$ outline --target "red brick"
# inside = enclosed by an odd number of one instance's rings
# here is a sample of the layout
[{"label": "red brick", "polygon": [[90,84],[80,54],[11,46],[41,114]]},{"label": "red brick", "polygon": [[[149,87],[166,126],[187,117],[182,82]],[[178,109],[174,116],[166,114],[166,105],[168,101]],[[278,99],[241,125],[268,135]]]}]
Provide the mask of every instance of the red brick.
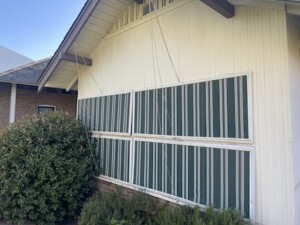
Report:
[{"label": "red brick", "polygon": [[55,106],[57,111],[61,111],[69,113],[75,117],[76,116],[76,112],[77,94],[63,94],[58,88],[56,93],[46,92],[48,91],[44,90],[40,94],[33,90],[30,90],[29,87],[24,86],[23,90],[19,88],[17,89],[16,106],[16,120],[18,120],[25,116],[36,114],[38,109],[38,105],[51,105]]},{"label": "red brick", "polygon": [[[55,93],[50,92],[46,89],[39,93],[33,87],[22,85],[18,85],[16,96],[16,106],[15,119],[16,121],[26,116],[36,114],[38,109],[38,105],[48,105],[55,106],[57,111],[61,111],[70,113],[75,119],[76,113],[77,95],[74,91],[71,94],[67,93],[62,93],[62,89],[56,89]],[[10,101],[11,89],[11,84],[0,83],[0,129],[5,128],[9,126]]]},{"label": "red brick", "polygon": [[1,83],[0,84],[0,129],[8,126],[9,122],[10,101],[11,84]]},{"label": "red brick", "polygon": [[[102,180],[96,178],[97,186],[98,190],[99,190],[103,193],[107,193],[115,191],[119,188],[121,187],[122,189],[122,197],[124,197],[126,199],[130,198],[135,194],[139,192],[130,188],[122,187],[111,182],[106,181]],[[178,206],[178,204],[162,199],[149,195],[148,195],[150,200],[151,200],[157,203],[158,206],[162,206],[166,205],[171,208],[174,208]]]}]

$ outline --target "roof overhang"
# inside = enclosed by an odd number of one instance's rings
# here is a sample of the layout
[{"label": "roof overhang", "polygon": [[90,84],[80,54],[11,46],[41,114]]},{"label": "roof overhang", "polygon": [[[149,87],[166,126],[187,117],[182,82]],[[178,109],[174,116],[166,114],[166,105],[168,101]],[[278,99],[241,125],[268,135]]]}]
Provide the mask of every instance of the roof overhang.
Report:
[{"label": "roof overhang", "polygon": [[[83,67],[92,66],[92,61],[91,57],[92,53],[99,43],[108,33],[112,26],[116,24],[118,20],[133,1],[139,3],[143,0],[88,0],[52,58],[50,62],[44,71],[38,83],[39,92],[44,86],[64,89],[68,90],[77,88],[77,82],[79,70]],[[275,8],[284,10],[288,13],[294,15],[300,15],[300,3],[296,0],[200,0],[227,18],[234,16],[234,7],[240,5],[245,5],[258,7]]]},{"label": "roof overhang", "polygon": [[64,39],[55,53],[50,62],[44,71],[42,76],[38,83],[38,89],[39,91],[45,86],[60,88],[68,90],[73,89],[76,87],[78,72],[83,66],[92,66],[92,60],[90,57],[95,48],[108,32],[110,28],[114,25],[133,0],[88,0],[66,35]]}]

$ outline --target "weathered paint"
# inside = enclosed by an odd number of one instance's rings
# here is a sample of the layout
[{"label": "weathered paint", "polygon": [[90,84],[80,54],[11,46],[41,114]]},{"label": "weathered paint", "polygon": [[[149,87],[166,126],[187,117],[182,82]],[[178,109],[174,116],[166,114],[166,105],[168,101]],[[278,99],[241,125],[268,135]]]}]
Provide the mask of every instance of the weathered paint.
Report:
[{"label": "weathered paint", "polygon": [[[97,47],[91,57],[94,63],[92,67],[86,70],[82,70],[79,76],[79,98],[84,98],[147,88],[159,87],[163,85],[178,84],[178,75],[180,82],[210,79],[233,73],[240,73],[246,71],[252,72],[252,99],[253,121],[252,119],[254,137],[253,144],[255,148],[256,190],[256,219],[258,223],[275,225],[290,224],[295,224],[294,194],[292,149],[291,145],[290,100],[288,70],[287,29],[285,12],[279,10],[238,6],[235,17],[231,19],[226,19],[199,1],[195,0],[182,0],[158,12],[119,30],[107,36]],[[170,59],[166,50],[169,50]]]}]

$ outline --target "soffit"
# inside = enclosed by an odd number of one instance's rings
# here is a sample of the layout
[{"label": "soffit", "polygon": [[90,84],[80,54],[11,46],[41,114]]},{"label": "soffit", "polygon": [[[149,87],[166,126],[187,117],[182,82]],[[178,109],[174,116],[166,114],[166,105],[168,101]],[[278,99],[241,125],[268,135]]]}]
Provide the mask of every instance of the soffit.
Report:
[{"label": "soffit", "polygon": [[[99,0],[99,2],[94,10],[88,18],[86,23],[81,27],[80,31],[74,40],[65,53],[77,56],[79,58],[84,57],[89,58],[92,53],[99,43],[108,33],[111,28],[116,24],[118,20],[127,9],[132,4],[133,0]],[[60,60],[44,85],[59,88],[63,88],[67,89],[73,82],[72,89],[75,89],[78,72],[83,65],[72,63],[64,60]],[[274,8],[279,9],[286,10],[294,15],[300,14],[300,3],[296,3],[299,1],[287,0],[227,0],[234,5],[248,5],[260,7]]]},{"label": "soffit", "polygon": [[[66,52],[56,52],[54,57],[60,54],[69,54],[79,57],[76,59],[82,59],[82,57],[89,58],[92,53],[99,43],[108,33],[112,26],[116,23],[123,13],[134,0],[100,0],[95,9],[89,17],[83,27],[81,27],[80,31]],[[45,84],[46,88],[47,86],[67,89],[70,85],[70,81],[75,83],[74,84],[71,89],[76,89],[76,78],[80,69],[83,65],[78,64],[60,59],[57,65],[51,74],[51,75]]]}]

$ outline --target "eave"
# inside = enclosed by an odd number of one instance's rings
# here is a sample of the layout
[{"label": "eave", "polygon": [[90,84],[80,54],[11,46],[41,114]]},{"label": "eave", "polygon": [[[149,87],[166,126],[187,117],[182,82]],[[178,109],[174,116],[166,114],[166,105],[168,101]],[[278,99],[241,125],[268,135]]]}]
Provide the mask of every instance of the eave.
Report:
[{"label": "eave", "polygon": [[78,71],[81,67],[92,66],[92,61],[91,54],[98,44],[108,32],[112,25],[116,22],[132,1],[133,0],[120,0],[116,1],[108,0],[88,0],[57,50],[51,60],[38,83],[38,90],[40,91],[44,86],[48,86],[66,89],[71,89],[77,83],[73,81],[77,79]]},{"label": "eave", "polygon": [[[68,90],[76,87],[79,70],[83,67],[87,67],[93,64],[91,56],[94,50],[105,36],[106,36],[111,28],[116,24],[118,20],[128,8],[130,4],[134,1],[138,3],[142,3],[142,0],[88,0],[59,47],[52,58],[49,64],[46,68],[41,78],[38,82],[38,89],[41,90],[44,86],[49,87],[60,88]],[[229,18],[234,16],[234,7],[238,7],[239,5],[261,7],[265,7],[269,8],[274,6],[282,8],[288,13],[295,15],[300,15],[299,3],[290,2],[285,4],[283,0],[200,0],[201,1],[225,17]]]}]

